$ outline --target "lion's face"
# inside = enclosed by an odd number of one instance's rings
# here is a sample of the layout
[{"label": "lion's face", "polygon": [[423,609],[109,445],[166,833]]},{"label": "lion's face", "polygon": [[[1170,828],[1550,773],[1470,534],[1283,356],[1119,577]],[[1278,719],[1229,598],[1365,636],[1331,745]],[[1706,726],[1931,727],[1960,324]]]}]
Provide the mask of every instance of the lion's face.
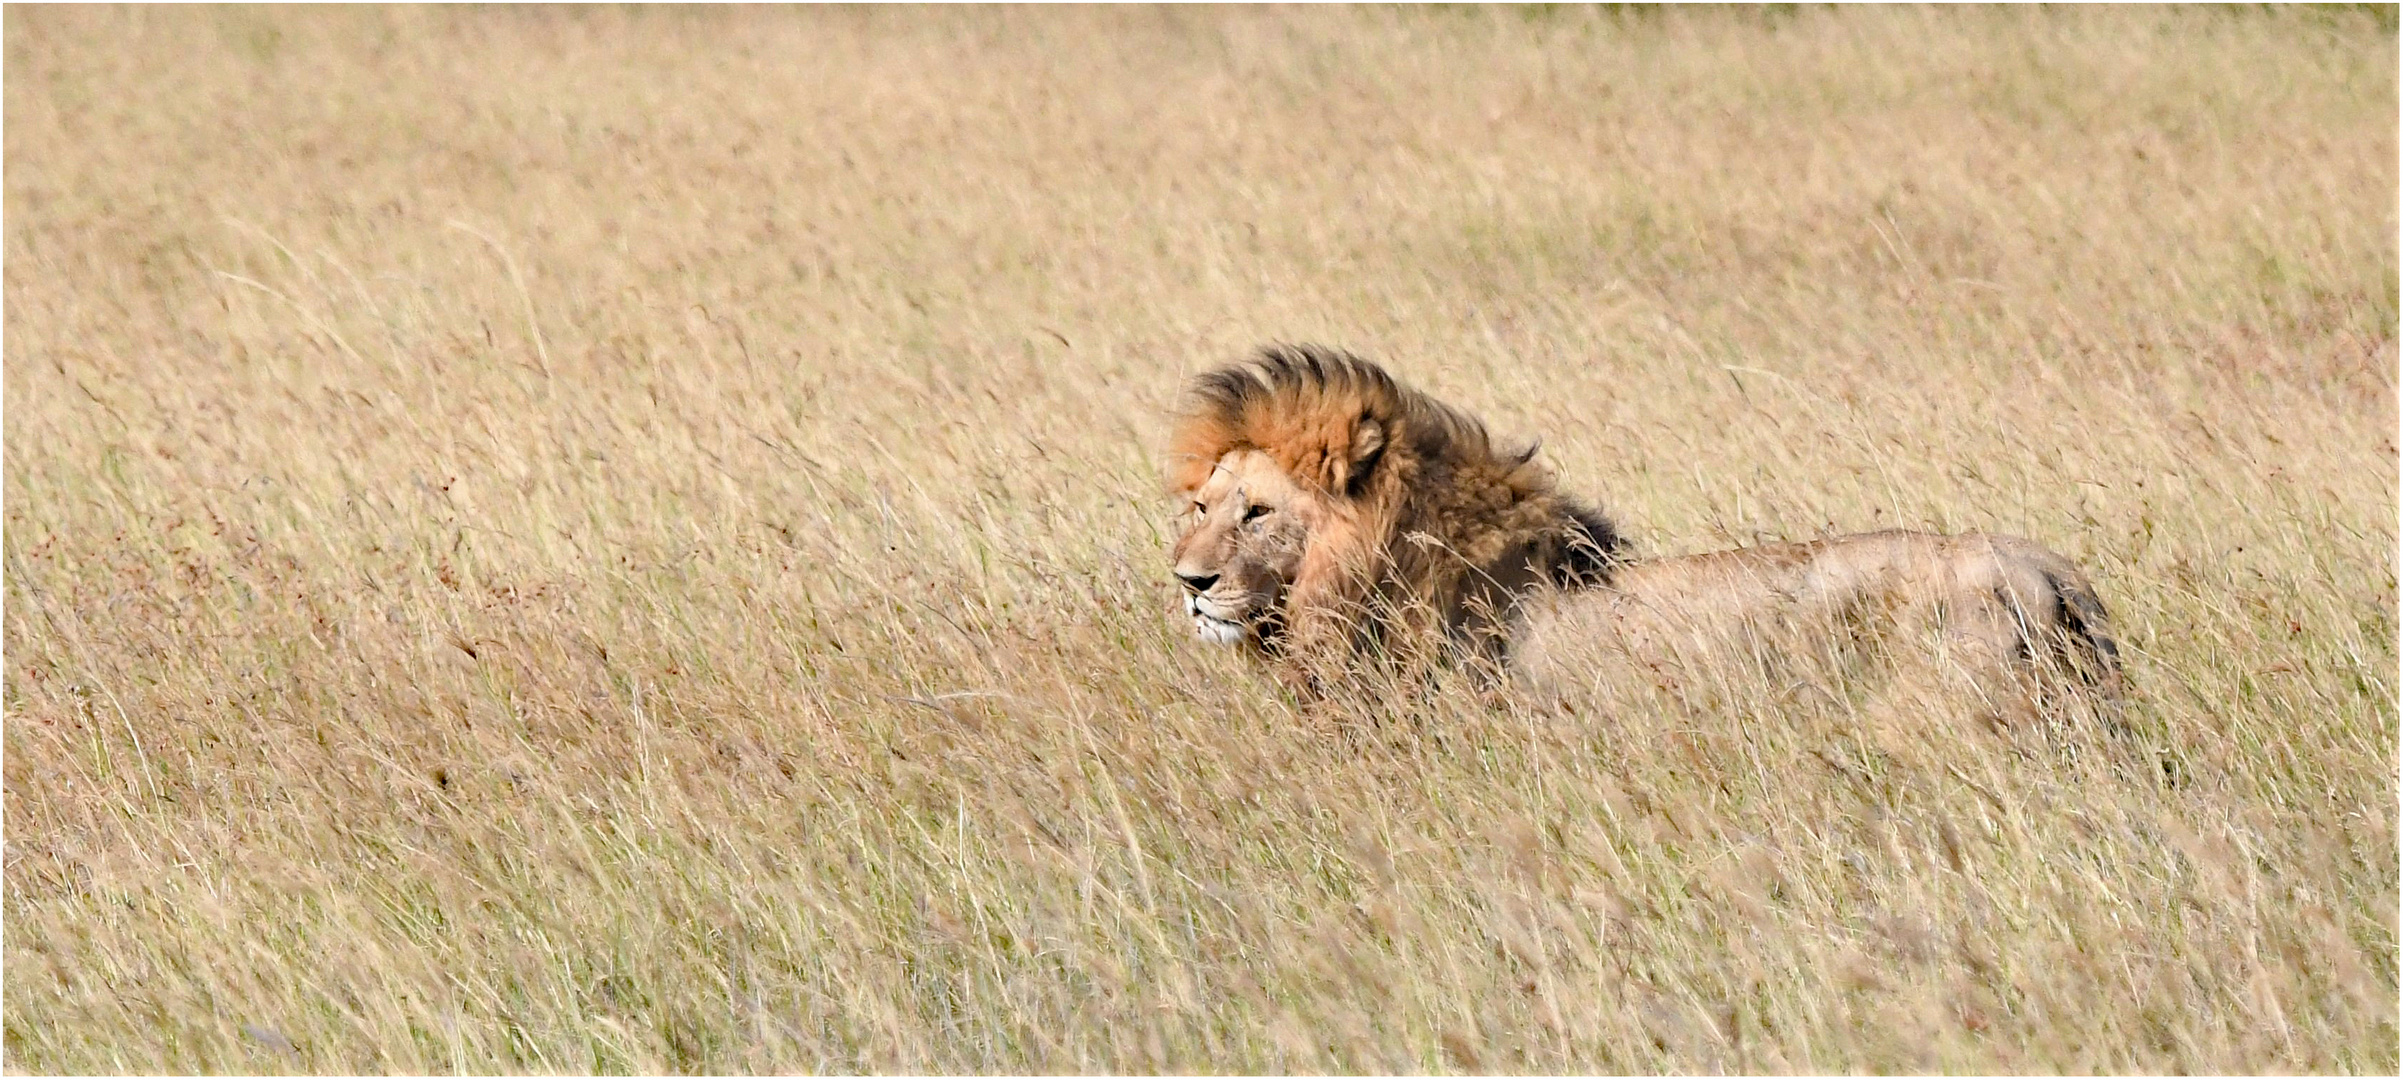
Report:
[{"label": "lion's face", "polygon": [[1200,638],[1217,645],[1260,644],[1277,634],[1287,594],[1302,567],[1309,541],[1323,514],[1324,502],[1295,483],[1272,459],[1254,450],[1241,450],[1225,454],[1202,485],[1190,492],[1184,530],[1171,549],[1175,572],[1186,589],[1184,608]]}]

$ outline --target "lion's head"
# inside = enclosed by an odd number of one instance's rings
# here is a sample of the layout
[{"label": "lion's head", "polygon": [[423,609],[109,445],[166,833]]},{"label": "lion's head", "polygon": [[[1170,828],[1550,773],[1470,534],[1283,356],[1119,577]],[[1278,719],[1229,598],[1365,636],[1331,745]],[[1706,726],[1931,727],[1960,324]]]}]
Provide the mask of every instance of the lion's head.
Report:
[{"label": "lion's head", "polygon": [[1307,346],[1271,346],[1250,360],[1197,377],[1170,446],[1169,485],[1188,502],[1171,557],[1186,594],[1184,611],[1203,640],[1279,654],[1332,645],[1362,647],[1390,639],[1396,629],[1434,630],[1456,645],[1495,655],[1520,596],[1539,584],[1566,586],[1600,583],[1620,557],[1620,540],[1606,519],[1556,490],[1549,470],[1533,462],[1535,448],[1500,452],[1476,420],[1396,381],[1378,365],[1338,351]]},{"label": "lion's head", "polygon": [[1279,610],[1301,571],[1312,541],[1330,518],[1328,501],[1301,487],[1275,460],[1254,449],[1225,454],[1201,486],[1190,492],[1189,522],[1171,551],[1176,574],[1185,587],[1185,607],[1202,639],[1221,645],[1274,639],[1283,624]]}]

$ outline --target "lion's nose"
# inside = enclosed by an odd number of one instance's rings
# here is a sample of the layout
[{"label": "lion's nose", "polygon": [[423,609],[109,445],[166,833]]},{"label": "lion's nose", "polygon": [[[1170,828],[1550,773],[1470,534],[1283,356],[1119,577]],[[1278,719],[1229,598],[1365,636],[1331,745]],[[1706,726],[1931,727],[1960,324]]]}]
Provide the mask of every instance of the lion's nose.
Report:
[{"label": "lion's nose", "polygon": [[1212,574],[1189,574],[1179,571],[1176,576],[1183,582],[1187,589],[1196,594],[1205,593],[1218,579],[1220,575]]}]

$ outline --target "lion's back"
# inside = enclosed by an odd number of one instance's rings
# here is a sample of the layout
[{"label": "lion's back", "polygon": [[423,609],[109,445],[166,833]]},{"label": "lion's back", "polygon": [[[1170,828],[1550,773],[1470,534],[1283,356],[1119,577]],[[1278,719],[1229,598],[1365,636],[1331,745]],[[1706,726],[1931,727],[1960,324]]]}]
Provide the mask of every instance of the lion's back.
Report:
[{"label": "lion's back", "polygon": [[2102,606],[2082,570],[2065,556],[2024,537],[1993,533],[1948,534],[1889,530],[1633,562],[1620,566],[1607,587],[1539,596],[1527,604],[1513,655],[1524,681],[1540,684],[1595,679],[1601,671],[1629,666],[1641,673],[1757,660],[1765,648],[1801,656],[1825,652],[1812,642],[1873,642],[1900,633],[1939,639],[1966,659],[1990,668],[2019,666],[2036,654],[2063,651],[2116,688],[2117,653]]}]

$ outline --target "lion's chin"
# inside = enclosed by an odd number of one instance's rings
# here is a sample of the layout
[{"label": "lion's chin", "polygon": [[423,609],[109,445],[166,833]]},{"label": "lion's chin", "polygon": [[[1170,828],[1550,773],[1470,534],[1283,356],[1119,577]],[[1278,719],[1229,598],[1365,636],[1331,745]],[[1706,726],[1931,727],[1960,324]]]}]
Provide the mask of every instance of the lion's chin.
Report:
[{"label": "lion's chin", "polygon": [[1186,611],[1193,619],[1197,634],[1203,641],[1220,646],[1232,646],[1242,641],[1248,632],[1244,623],[1220,617],[1207,609],[1220,606],[1189,595],[1185,604]]},{"label": "lion's chin", "polygon": [[1196,612],[1193,617],[1197,635],[1204,641],[1222,647],[1235,645],[1243,640],[1246,630],[1242,624],[1217,618]]}]

